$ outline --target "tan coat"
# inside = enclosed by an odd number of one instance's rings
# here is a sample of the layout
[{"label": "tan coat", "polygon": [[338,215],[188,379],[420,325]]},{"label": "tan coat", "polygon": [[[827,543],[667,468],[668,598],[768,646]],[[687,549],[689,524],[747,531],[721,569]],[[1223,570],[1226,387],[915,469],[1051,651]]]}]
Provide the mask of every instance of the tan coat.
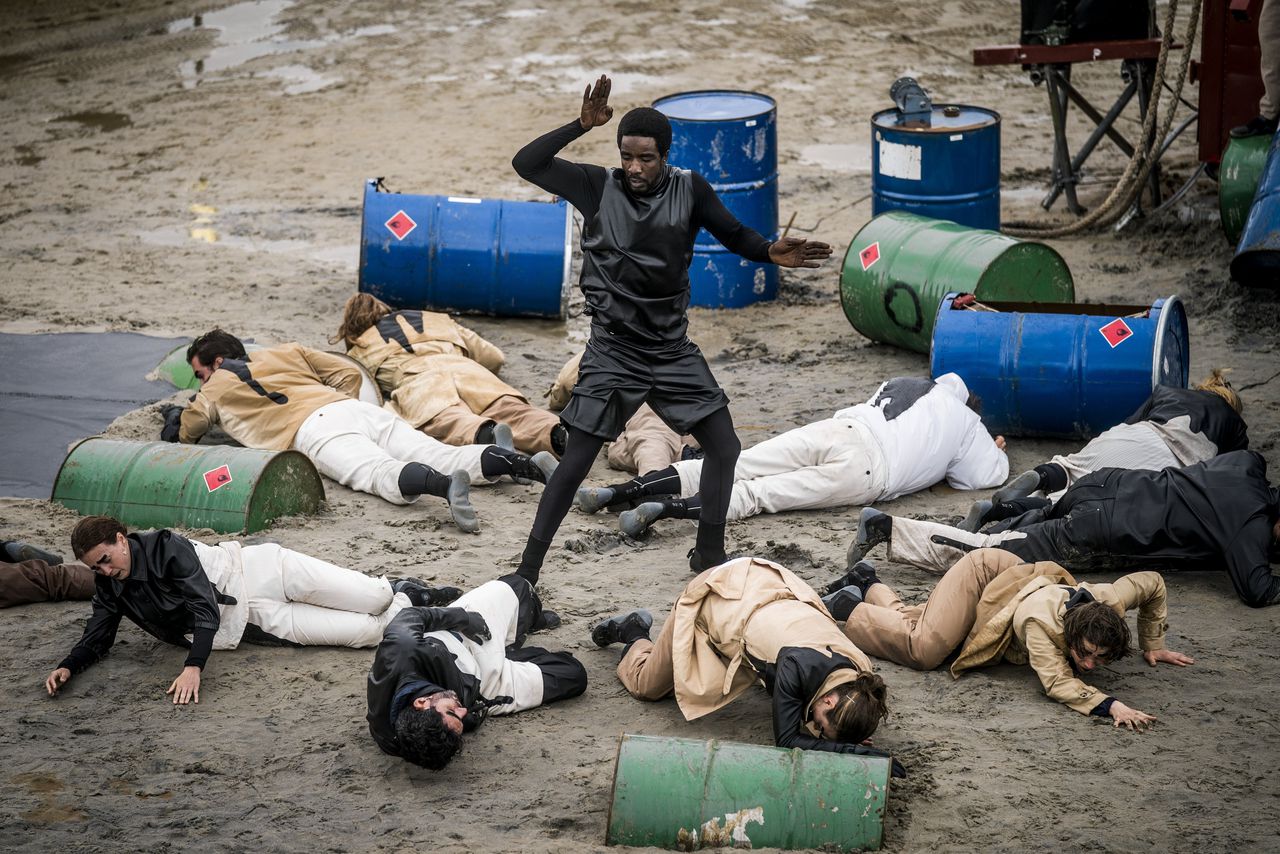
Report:
[{"label": "tan coat", "polygon": [[417,329],[403,313],[391,314],[409,345],[409,350],[399,340],[385,338],[375,325],[366,330],[348,350],[348,355],[363,364],[374,377],[387,397],[386,407],[418,429],[445,409],[460,403],[476,414],[483,412],[499,397],[511,396],[527,403],[527,398],[494,374],[505,364],[505,357],[499,348],[443,313],[421,312],[422,329]]},{"label": "tan coat", "polygon": [[1112,584],[1076,583],[1068,572],[1048,562],[1019,566],[1005,572],[989,585],[979,605],[978,618],[950,671],[955,678],[970,669],[1004,660],[1015,664],[1029,664],[1036,672],[1048,696],[1086,715],[1108,696],[1079,679],[1073,671],[1063,634],[1063,615],[1074,586],[1087,590],[1097,599],[1122,614],[1137,607],[1139,646],[1144,651],[1163,649],[1167,622],[1167,604],[1164,580],[1157,571],[1128,574]]},{"label": "tan coat", "polygon": [[[744,656],[775,663],[780,648],[792,646],[839,653],[849,658],[861,672],[872,672],[870,661],[843,633],[812,588],[784,567],[763,559],[740,558],[704,572],[690,582],[676,602],[668,619],[674,621],[672,655],[676,701],[688,721],[714,712],[739,696],[759,677]],[[859,675],[839,670],[815,697]]]},{"label": "tan coat", "polygon": [[358,369],[339,356],[292,343],[274,347],[255,350],[248,354],[247,365],[250,377],[261,390],[255,388],[230,369],[216,370],[181,416],[179,442],[195,443],[215,425],[221,424],[227,433],[246,447],[267,450],[289,450],[300,426],[314,411],[328,404],[358,397],[362,378]]}]

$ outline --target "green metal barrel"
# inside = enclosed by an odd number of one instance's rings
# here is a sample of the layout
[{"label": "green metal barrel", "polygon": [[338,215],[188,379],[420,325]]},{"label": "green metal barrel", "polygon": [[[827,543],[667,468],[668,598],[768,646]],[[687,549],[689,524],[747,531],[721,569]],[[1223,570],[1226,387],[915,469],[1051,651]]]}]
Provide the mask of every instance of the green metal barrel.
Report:
[{"label": "green metal barrel", "polygon": [[688,851],[719,846],[752,848],[819,849],[826,851],[874,850],[880,848],[891,763],[886,758],[786,749],[736,743],[623,734],[619,745],[606,838],[608,845],[649,846]]},{"label": "green metal barrel", "polygon": [[81,441],[70,450],[57,475],[51,499],[84,515],[110,515],[130,526],[141,528],[208,528],[221,533],[262,531],[280,517],[315,512],[324,500],[323,484],[311,461],[297,451],[270,452],[223,445],[180,445],[161,442],[142,443],[94,437]]},{"label": "green metal barrel", "polygon": [[1219,174],[1219,199],[1222,228],[1229,242],[1233,245],[1237,243],[1250,210],[1272,141],[1272,137],[1265,135],[1231,140],[1222,158]]},{"label": "green metal barrel", "polygon": [[944,296],[949,292],[975,293],[980,300],[1059,303],[1075,301],[1072,274],[1059,254],[1047,245],[1017,240],[993,231],[983,230],[897,211],[874,217],[854,237],[845,256],[841,277],[841,299],[843,310],[853,327],[868,338],[928,354],[935,316]]}]

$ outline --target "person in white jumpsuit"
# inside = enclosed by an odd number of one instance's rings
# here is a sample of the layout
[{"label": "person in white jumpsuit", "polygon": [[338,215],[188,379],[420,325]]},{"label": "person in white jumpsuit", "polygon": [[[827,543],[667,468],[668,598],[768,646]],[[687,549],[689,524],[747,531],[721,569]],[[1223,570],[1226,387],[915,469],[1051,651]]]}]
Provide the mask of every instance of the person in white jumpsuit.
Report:
[{"label": "person in white jumpsuit", "polygon": [[[744,451],[738,459],[727,519],[736,520],[764,513],[858,505],[888,500],[923,489],[944,479],[957,489],[988,488],[1003,482],[1009,472],[1003,437],[992,438],[968,403],[971,397],[962,379],[952,372],[934,380],[923,378],[894,378],[882,384],[867,402],[838,411],[832,417],[788,431]],[[621,514],[620,526],[628,536],[637,536],[660,518],[696,518],[700,508],[696,497],[702,460],[686,460],[615,486],[579,490],[579,507],[587,512],[645,496],[673,495],[678,497],[643,503]]]}]

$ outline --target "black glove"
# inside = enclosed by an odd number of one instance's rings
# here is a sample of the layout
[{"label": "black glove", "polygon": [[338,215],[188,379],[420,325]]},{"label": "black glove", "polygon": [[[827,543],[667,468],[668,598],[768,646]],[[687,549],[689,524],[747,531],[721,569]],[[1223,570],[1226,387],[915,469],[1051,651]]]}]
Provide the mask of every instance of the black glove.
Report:
[{"label": "black glove", "polygon": [[184,411],[184,407],[172,404],[167,404],[161,408],[161,414],[164,420],[164,425],[160,434],[161,441],[177,442],[179,438],[181,416]]},{"label": "black glove", "polygon": [[899,761],[886,751],[860,744],[846,744],[841,752],[857,755],[891,758],[891,776],[897,778],[906,778],[906,769]]},{"label": "black glove", "polygon": [[483,643],[491,639],[491,632],[484,618],[479,614],[460,608],[449,608],[444,609],[448,616],[451,629],[459,632],[469,639],[476,643]]}]

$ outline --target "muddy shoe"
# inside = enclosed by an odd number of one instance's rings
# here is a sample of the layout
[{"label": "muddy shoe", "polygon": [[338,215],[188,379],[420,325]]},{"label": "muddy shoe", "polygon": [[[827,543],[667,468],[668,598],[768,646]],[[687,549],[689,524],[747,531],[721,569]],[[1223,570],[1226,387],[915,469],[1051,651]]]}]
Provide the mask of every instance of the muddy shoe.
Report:
[{"label": "muddy shoe", "polygon": [[491,443],[501,448],[511,451],[515,451],[514,438],[512,429],[508,424],[501,422],[496,422],[493,427],[493,437]]},{"label": "muddy shoe", "polygon": [[851,585],[857,587],[864,597],[867,589],[872,585],[880,582],[874,564],[867,560],[861,560],[856,563],[854,567],[849,570],[842,576],[828,585],[823,591],[824,595],[832,594]]},{"label": "muddy shoe", "polygon": [[662,502],[645,502],[633,509],[622,512],[619,517],[619,528],[625,535],[634,539],[643,535],[653,523],[662,517],[665,506]]},{"label": "muddy shoe", "polygon": [[414,606],[439,607],[451,603],[462,595],[462,591],[455,587],[446,587],[434,588],[415,578],[407,578],[394,580],[387,578],[391,583],[393,593],[404,593]]},{"label": "muddy shoe", "polygon": [[534,622],[530,630],[532,632],[548,631],[558,628],[562,623],[560,616],[554,611],[543,609],[540,613],[538,618]]},{"label": "muddy shoe", "polygon": [[446,496],[452,518],[458,528],[465,533],[475,533],[480,529],[476,513],[469,500],[470,480],[469,474],[463,469],[452,473]]},{"label": "muddy shoe", "polygon": [[558,466],[558,459],[551,453],[544,450],[533,455],[531,459],[532,464],[538,468],[542,474],[541,482],[545,484],[549,481],[556,470]]},{"label": "muddy shoe", "polygon": [[972,533],[978,532],[985,523],[993,505],[992,500],[982,499],[973,503],[966,517],[958,526],[962,530]]},{"label": "muddy shoe", "polygon": [[881,543],[888,542],[891,536],[892,517],[871,507],[865,507],[860,513],[857,534],[847,551],[847,567],[851,569],[860,561],[870,549]]},{"label": "muddy shoe", "polygon": [[49,552],[27,543],[19,541],[4,541],[0,546],[0,554],[4,559],[15,563],[33,560],[39,560],[51,565],[58,565],[64,563],[63,556]]},{"label": "muddy shoe", "polygon": [[630,643],[637,639],[648,638],[653,622],[653,617],[647,610],[639,609],[624,615],[618,615],[596,623],[591,632],[591,639],[594,644],[603,648],[615,643]]},{"label": "muddy shoe", "polygon": [[581,511],[588,514],[593,514],[606,507],[614,501],[615,491],[610,487],[584,487],[577,490],[575,502]]},{"label": "muddy shoe", "polygon": [[991,504],[996,504],[1027,496],[1038,490],[1041,484],[1041,476],[1037,471],[1031,470],[1018,475],[1015,479],[994,494],[991,499]]}]

